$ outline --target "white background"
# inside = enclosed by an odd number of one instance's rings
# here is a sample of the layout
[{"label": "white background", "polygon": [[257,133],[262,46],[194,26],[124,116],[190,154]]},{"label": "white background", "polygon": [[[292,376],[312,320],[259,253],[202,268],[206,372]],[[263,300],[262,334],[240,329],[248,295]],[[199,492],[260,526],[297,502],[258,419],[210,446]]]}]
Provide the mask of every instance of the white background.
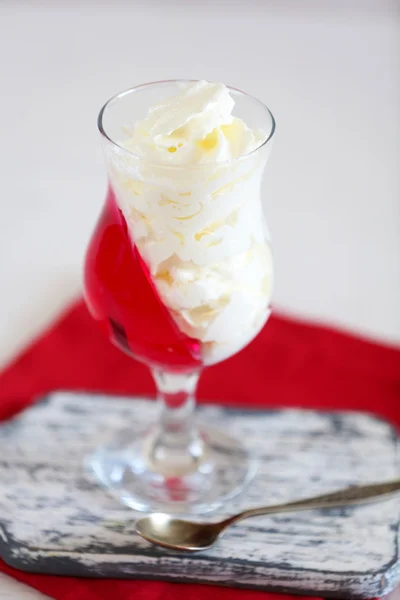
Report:
[{"label": "white background", "polygon": [[[81,265],[84,249],[104,195],[106,182],[96,125],[97,112],[106,99],[118,91],[146,81],[174,78],[203,78],[227,83],[259,97],[270,106],[277,120],[276,140],[266,176],[264,195],[275,247],[276,267],[275,305],[293,313],[340,325],[384,341],[400,343],[400,4],[392,0],[303,0],[208,0],[44,1],[0,0],[0,176],[0,365],[4,363],[79,293]],[[36,593],[24,595],[23,588],[0,577],[0,598],[36,598]]]}]

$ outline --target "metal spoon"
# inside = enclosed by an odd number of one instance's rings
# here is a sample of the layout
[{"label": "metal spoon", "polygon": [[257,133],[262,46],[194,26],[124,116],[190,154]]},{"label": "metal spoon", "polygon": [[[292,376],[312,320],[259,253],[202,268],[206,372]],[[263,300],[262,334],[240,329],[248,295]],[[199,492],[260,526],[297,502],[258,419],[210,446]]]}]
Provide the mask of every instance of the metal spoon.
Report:
[{"label": "metal spoon", "polygon": [[154,513],[147,517],[139,519],[136,523],[136,532],[148,541],[168,548],[191,551],[198,551],[207,549],[214,545],[230,526],[244,519],[256,516],[313,509],[332,508],[363,503],[384,495],[392,494],[400,490],[400,479],[383,483],[352,487],[332,493],[288,503],[257,508],[247,510],[218,522],[210,523],[202,523],[183,520],[161,513]]}]

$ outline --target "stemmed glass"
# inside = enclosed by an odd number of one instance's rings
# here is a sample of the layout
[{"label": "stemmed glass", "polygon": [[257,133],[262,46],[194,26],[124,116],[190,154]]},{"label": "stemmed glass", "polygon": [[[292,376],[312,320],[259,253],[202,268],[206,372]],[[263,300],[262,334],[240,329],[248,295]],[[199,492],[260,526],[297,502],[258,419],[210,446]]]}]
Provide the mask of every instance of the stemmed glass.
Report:
[{"label": "stemmed glass", "polygon": [[[228,88],[235,102],[233,114],[241,118],[251,128],[264,130],[264,141],[252,151],[228,161],[189,165],[159,164],[132,153],[122,141],[127,126],[144,117],[149,106],[163,98],[176,94],[183,82],[167,81],[138,86],[114,96],[101,109],[98,120],[106,161],[109,183],[105,204],[87,250],[85,265],[85,299],[92,315],[117,347],[150,367],[158,392],[159,420],[135,440],[123,432],[107,446],[98,449],[89,459],[89,466],[100,482],[134,509],[190,513],[208,512],[239,493],[254,475],[255,462],[242,441],[207,425],[199,428],[194,417],[196,385],[203,368],[228,358],[242,349],[258,334],[269,316],[273,266],[268,233],[261,200],[261,182],[275,127],[273,115],[262,103],[238,90]],[[201,143],[212,145],[213,139],[208,135]]]}]

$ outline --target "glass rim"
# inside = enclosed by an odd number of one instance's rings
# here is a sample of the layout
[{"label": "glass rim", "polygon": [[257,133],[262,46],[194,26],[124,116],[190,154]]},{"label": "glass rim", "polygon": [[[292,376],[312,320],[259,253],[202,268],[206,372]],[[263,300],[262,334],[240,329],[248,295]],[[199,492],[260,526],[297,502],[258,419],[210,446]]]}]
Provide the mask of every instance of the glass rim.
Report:
[{"label": "glass rim", "polygon": [[199,80],[185,79],[172,79],[168,80],[162,80],[144,83],[134,86],[116,94],[107,100],[100,110],[97,120],[97,124],[99,131],[103,138],[109,142],[115,147],[138,160],[144,161],[147,165],[160,168],[183,170],[198,169],[203,169],[230,164],[244,160],[259,152],[262,148],[266,147],[273,137],[276,129],[276,122],[272,112],[264,103],[257,98],[237,88],[228,85],[226,86],[229,90],[246,97],[256,102],[265,112],[271,119],[271,125],[269,134],[261,144],[252,150],[233,158],[222,161],[214,161],[198,164],[169,164],[158,162],[150,161],[143,157],[138,155],[124,147],[109,136],[106,131],[103,122],[103,118],[108,107],[120,99],[128,95],[142,90],[148,87],[165,84],[193,83]]}]

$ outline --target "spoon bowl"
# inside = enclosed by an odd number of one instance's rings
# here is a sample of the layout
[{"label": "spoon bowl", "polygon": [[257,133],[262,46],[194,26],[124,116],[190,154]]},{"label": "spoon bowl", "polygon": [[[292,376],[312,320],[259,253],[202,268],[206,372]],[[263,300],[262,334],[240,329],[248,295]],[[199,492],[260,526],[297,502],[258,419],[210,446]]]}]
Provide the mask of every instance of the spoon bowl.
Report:
[{"label": "spoon bowl", "polygon": [[136,523],[136,531],[146,540],[164,547],[189,551],[194,551],[205,550],[214,545],[224,527],[219,527],[220,523],[206,523],[187,521],[169,516],[168,514],[156,513],[150,516],[142,518]]}]

